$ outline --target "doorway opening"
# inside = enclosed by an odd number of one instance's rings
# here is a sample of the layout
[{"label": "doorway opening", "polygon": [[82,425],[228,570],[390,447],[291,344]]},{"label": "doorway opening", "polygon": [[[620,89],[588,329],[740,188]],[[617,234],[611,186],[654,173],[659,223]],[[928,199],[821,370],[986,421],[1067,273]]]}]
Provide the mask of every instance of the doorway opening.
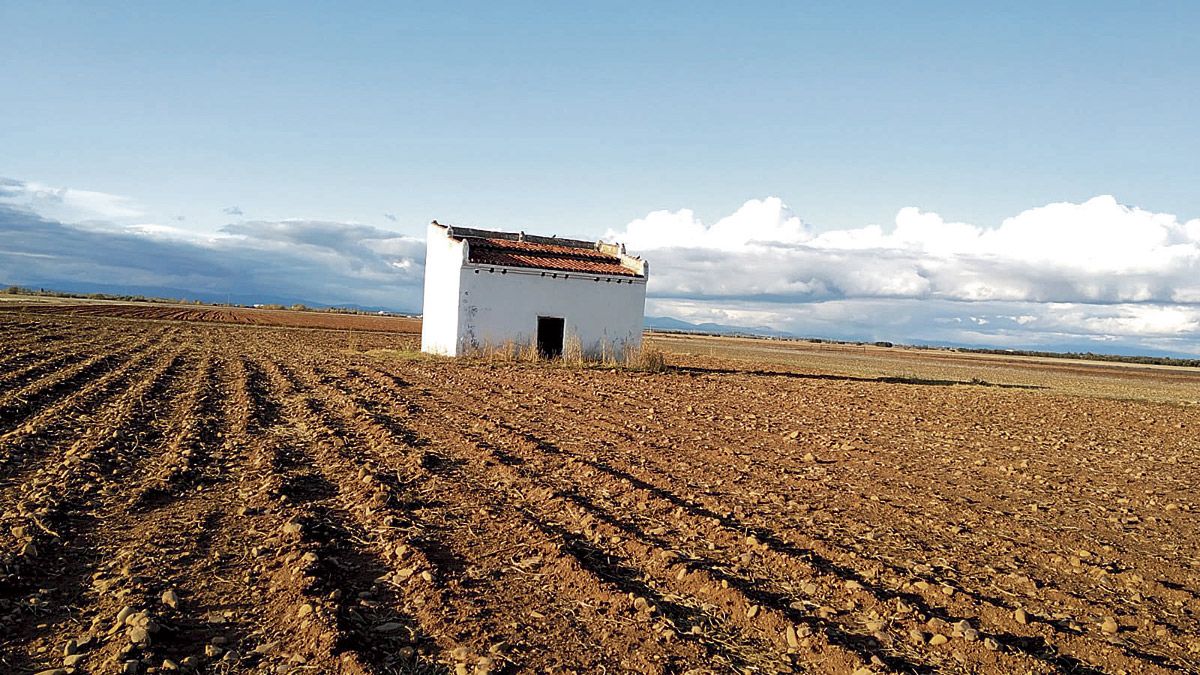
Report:
[{"label": "doorway opening", "polygon": [[559,317],[549,317],[539,316],[537,320],[537,347],[540,355],[545,358],[557,358],[561,356],[563,351],[564,331],[564,319]]}]

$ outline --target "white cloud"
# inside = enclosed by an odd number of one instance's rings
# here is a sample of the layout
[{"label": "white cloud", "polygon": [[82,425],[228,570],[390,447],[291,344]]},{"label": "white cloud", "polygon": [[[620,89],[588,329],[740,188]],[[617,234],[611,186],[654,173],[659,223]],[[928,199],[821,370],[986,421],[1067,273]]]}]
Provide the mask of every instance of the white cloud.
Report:
[{"label": "white cloud", "polygon": [[208,237],[192,231],[174,226],[154,223],[139,223],[115,229],[108,227],[94,227],[88,228],[103,231],[117,231],[159,238],[170,239],[203,240]]},{"label": "white cloud", "polygon": [[72,223],[91,220],[117,220],[139,217],[144,211],[132,200],[126,197],[100,192],[67,188],[56,188],[39,183],[0,178],[0,205],[8,205],[27,209],[49,218]]},{"label": "white cloud", "polygon": [[793,300],[865,297],[933,297],[968,301],[1151,302],[1195,303],[1200,300],[1200,219],[1181,223],[1175,216],[1124,206],[1108,195],[1079,204],[1059,203],[1028,210],[992,228],[946,221],[935,213],[901,208],[891,229],[877,226],[814,233],[777,198],[751,201],[710,227],[699,221],[690,210],[659,211],[630,223],[623,231],[608,231],[605,238],[625,242],[632,253],[646,252],[651,261],[653,293],[728,296],[772,294]]},{"label": "white cloud", "polygon": [[804,336],[872,341],[887,340],[908,343],[929,343],[980,346],[1036,348],[1059,351],[1092,349],[1099,343],[1129,351],[1168,351],[1180,354],[1200,354],[1200,307],[1126,304],[1096,305],[1065,303],[966,302],[934,299],[846,299],[789,304],[758,300],[652,298],[647,301],[647,313],[652,316],[670,316],[694,323],[710,322],[751,327],[766,326]]},{"label": "white cloud", "polygon": [[791,244],[806,241],[811,237],[808,227],[776,196],[760,200],[749,200],[734,213],[708,228],[689,210],[651,212],[644,218],[633,221],[620,233],[609,229],[604,238],[610,240],[616,239],[625,243],[629,248],[642,250],[677,247],[706,248],[727,250],[768,247],[772,244]]},{"label": "white cloud", "polygon": [[[650,259],[651,276],[647,313],[691,321],[774,328],[802,335],[837,338],[1064,349],[1101,347],[1200,354],[1200,222],[1125,206],[1104,195],[1079,204],[1061,203],[1030,209],[991,227],[955,222],[916,208],[902,208],[891,225],[820,231],[805,223],[778,198],[753,200],[709,226],[689,210],[656,211],[604,236]],[[365,224],[303,220],[241,221],[209,234],[146,221],[132,200],[101,193],[0,179],[0,281],[53,286],[118,282],[143,289],[186,289],[211,295],[231,293],[415,309],[421,298],[424,241]]]},{"label": "white cloud", "polygon": [[1053,322],[1059,325],[1084,330],[1096,335],[1131,336],[1149,336],[1166,337],[1196,335],[1200,334],[1200,307],[1145,305],[1124,305],[1096,307],[1076,306],[1058,306]]},{"label": "white cloud", "polygon": [[1176,216],[1123,206],[1109,195],[1078,203],[1057,203],[1024,211],[993,227],[948,221],[937,214],[910,207],[899,211],[892,226],[815,231],[778,199],[754,200],[709,227],[688,210],[655,212],[604,238],[624,242],[633,254],[644,254],[651,263],[650,305],[655,311],[684,319],[722,322],[738,313],[750,321],[807,335],[984,343],[1111,340],[1165,340],[1181,351],[1200,349],[1200,306],[1200,219],[1181,221]]}]

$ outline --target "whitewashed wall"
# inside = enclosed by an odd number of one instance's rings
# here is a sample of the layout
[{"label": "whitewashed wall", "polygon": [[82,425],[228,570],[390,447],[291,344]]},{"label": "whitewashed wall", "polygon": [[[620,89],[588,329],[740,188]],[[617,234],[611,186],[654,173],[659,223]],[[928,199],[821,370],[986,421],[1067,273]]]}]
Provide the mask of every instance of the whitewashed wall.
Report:
[{"label": "whitewashed wall", "polygon": [[424,352],[454,356],[458,354],[459,309],[458,305],[460,276],[464,255],[464,243],[448,238],[446,228],[432,223],[428,228],[423,307],[421,348]]},{"label": "whitewashed wall", "polygon": [[469,350],[511,341],[528,344],[536,338],[537,316],[551,316],[564,318],[565,341],[577,335],[585,352],[596,357],[606,347],[619,356],[626,347],[635,348],[641,345],[646,287],[644,279],[623,280],[618,284],[615,278],[593,275],[559,272],[557,280],[548,273],[543,278],[540,271],[509,268],[476,267],[467,262],[462,271],[460,286],[460,345]]},{"label": "whitewashed wall", "polygon": [[422,351],[453,356],[509,342],[528,344],[536,339],[537,316],[551,316],[564,318],[565,343],[576,335],[586,354],[597,356],[604,350],[620,355],[624,349],[640,347],[642,337],[646,286],[644,278],[632,279],[583,274],[557,272],[557,278],[537,270],[476,265],[465,261],[464,243],[448,238],[445,226],[431,224],[428,230],[422,334]]}]

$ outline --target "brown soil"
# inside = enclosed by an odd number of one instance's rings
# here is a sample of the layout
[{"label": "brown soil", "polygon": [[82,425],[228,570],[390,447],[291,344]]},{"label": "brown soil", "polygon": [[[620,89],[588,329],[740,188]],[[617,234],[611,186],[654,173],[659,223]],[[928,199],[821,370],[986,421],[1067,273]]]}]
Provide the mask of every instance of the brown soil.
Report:
[{"label": "brown soil", "polygon": [[14,303],[0,306],[0,310],[42,314],[129,318],[272,326],[365,331],[377,331],[420,334],[420,320],[408,317],[328,312],[205,306],[135,303],[96,302],[74,303]]},{"label": "brown soil", "polygon": [[412,334],[370,333],[352,345],[336,332],[4,312],[0,325],[0,672],[24,673],[63,667],[65,649],[76,673],[157,672],[435,673],[982,672],[1162,673],[1200,670],[1199,419],[1194,406],[1063,394],[1051,389],[960,384],[948,380],[879,378],[749,366],[744,360],[672,355],[667,373],[448,360],[411,355]]}]

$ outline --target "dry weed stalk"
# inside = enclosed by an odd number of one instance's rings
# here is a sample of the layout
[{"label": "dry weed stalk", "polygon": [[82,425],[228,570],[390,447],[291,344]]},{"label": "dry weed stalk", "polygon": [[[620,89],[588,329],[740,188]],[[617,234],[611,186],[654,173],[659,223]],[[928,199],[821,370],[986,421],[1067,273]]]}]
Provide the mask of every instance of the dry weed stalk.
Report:
[{"label": "dry weed stalk", "polygon": [[563,362],[569,365],[578,366],[584,365],[586,359],[581,340],[577,334],[571,334],[565,342],[562,358]]},{"label": "dry weed stalk", "polygon": [[617,361],[615,351],[612,345],[607,338],[603,338],[600,343],[599,363],[606,366],[617,366]]},{"label": "dry weed stalk", "polygon": [[532,340],[521,345],[516,358],[521,361],[536,362],[543,358],[536,344]]}]

